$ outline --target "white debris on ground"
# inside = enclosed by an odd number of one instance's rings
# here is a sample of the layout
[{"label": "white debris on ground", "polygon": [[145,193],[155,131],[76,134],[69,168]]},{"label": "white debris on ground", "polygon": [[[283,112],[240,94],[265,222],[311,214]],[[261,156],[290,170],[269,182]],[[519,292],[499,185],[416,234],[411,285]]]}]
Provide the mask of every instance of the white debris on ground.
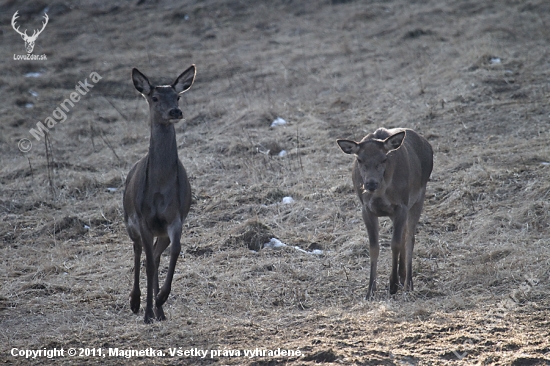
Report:
[{"label": "white debris on ground", "polygon": [[499,64],[501,63],[501,59],[497,57],[491,57],[489,61],[490,64]]},{"label": "white debris on ground", "polygon": [[40,72],[29,72],[24,75],[25,77],[29,77],[36,78],[41,76],[43,74]]},{"label": "white debris on ground", "polygon": [[323,250],[317,249],[311,250],[313,251],[308,251],[301,248],[297,246],[292,247],[298,251],[309,254],[320,255],[324,254]]},{"label": "white debris on ground", "polygon": [[272,122],[271,127],[273,127],[285,125],[288,123],[283,119],[279,117],[278,117]]},{"label": "white debris on ground", "polygon": [[293,198],[289,196],[285,197],[283,197],[282,202],[282,204],[291,204],[295,202]]},{"label": "white debris on ground", "polygon": [[286,247],[287,245],[276,238],[272,238],[269,242],[264,244],[263,247],[264,248],[279,249],[283,247]]},{"label": "white debris on ground", "polygon": [[281,157],[285,157],[287,155],[287,151],[285,150],[283,150],[279,152],[278,156]]},{"label": "white debris on ground", "polygon": [[309,254],[320,255],[324,254],[324,250],[316,249],[312,251],[307,251],[297,246],[289,246],[278,239],[276,238],[272,238],[269,242],[264,244],[262,248],[265,249],[275,249],[277,250],[286,247],[292,248],[300,252]]},{"label": "white debris on ground", "polygon": [[309,253],[305,250],[304,250],[297,246],[294,246],[293,248],[299,251],[305,253]]}]

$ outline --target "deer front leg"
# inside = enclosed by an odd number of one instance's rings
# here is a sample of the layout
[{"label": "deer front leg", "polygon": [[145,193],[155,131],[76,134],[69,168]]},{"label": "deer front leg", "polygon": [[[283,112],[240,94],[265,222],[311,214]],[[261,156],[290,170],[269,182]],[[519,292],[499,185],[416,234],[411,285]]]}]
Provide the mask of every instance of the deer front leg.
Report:
[{"label": "deer front leg", "polygon": [[[403,208],[397,208],[393,219],[393,233],[391,245],[392,253],[392,267],[390,279],[390,294],[394,294],[397,292],[399,285],[399,281],[398,268],[400,257],[405,257],[405,234],[407,218],[407,211]],[[405,262],[405,258],[402,258],[403,262]]]},{"label": "deer front leg", "polygon": [[369,284],[366,299],[370,301],[373,297],[376,290],[376,284],[377,262],[379,254],[379,244],[378,240],[379,234],[379,226],[378,217],[368,212],[364,207],[362,210],[363,219],[367,229],[369,240],[370,271]]},{"label": "deer front leg", "polygon": [[155,273],[157,270],[155,263],[153,252],[153,236],[151,232],[146,228],[142,224],[141,229],[141,236],[143,247],[146,257],[147,290],[146,301],[146,305],[144,319],[144,323],[152,323],[154,318],[153,305],[153,290]]},{"label": "deer front leg", "polygon": [[140,239],[136,238],[133,243],[134,251],[134,283],[133,288],[130,294],[130,304],[132,312],[136,314],[139,312],[140,306],[140,299],[141,295],[139,283],[140,271],[141,261],[140,259],[142,251],[142,245]]},{"label": "deer front leg", "polygon": [[405,226],[405,227],[403,235],[403,239],[405,242],[404,247],[403,245],[403,250],[400,251],[399,256],[399,266],[398,270],[399,278],[399,283],[404,286],[405,284],[406,279],[407,263],[407,252],[406,248],[408,244],[409,239],[408,222]]},{"label": "deer front leg", "polygon": [[424,192],[419,201],[414,205],[412,207],[409,213],[408,228],[408,236],[405,249],[407,261],[406,262],[406,273],[404,286],[405,290],[413,291],[412,266],[413,248],[414,250],[415,241],[416,227],[422,212],[424,197]]}]

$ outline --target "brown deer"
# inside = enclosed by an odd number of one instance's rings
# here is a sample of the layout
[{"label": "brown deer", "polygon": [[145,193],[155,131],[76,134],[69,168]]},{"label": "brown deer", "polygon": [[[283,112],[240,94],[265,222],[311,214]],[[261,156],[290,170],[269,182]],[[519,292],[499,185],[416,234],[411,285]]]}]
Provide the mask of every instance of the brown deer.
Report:
[{"label": "brown deer", "polygon": [[371,264],[367,299],[371,299],[376,291],[376,274],[379,251],[379,230],[378,217],[389,216],[393,223],[393,234],[391,242],[392,256],[392,269],[390,279],[390,294],[396,294],[400,282],[406,291],[413,291],[412,268],[412,256],[415,239],[416,226],[419,220],[423,205],[427,183],[433,169],[433,152],[430,143],[411,129],[388,129],[381,128],[367,135],[359,142],[348,140],[336,140],[343,152],[356,155],[352,173],[353,185],[362,205],[362,216],[367,229],[370,247],[369,251]]},{"label": "brown deer", "polygon": [[[189,211],[191,203],[191,189],[186,172],[178,156],[174,124],[184,117],[178,106],[179,95],[188,90],[193,84],[196,72],[194,64],[185,71],[170,85],[154,86],[150,84],[146,76],[134,68],[132,72],[132,79],[135,87],[145,98],[149,104],[151,133],[148,154],[136,163],[129,172],[126,181],[123,199],[124,217],[128,233],[133,242],[134,250],[134,285],[130,295],[130,307],[135,314],[139,311],[141,294],[139,284],[140,259],[143,248],[146,256],[147,291],[144,321],[151,324],[154,317],[158,320],[166,320],[162,307],[169,295],[175,267],[181,248],[180,241],[183,223]],[[163,285],[159,292],[158,269],[162,252],[167,248],[171,243],[169,268]],[[153,289],[155,297],[155,312],[153,312]]]}]

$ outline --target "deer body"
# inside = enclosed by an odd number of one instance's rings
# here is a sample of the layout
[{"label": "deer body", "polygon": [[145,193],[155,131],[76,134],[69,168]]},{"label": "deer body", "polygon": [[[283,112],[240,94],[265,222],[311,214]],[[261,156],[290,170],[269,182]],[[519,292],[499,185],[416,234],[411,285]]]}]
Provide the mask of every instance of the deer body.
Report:
[{"label": "deer body", "polygon": [[[146,256],[147,291],[144,321],[149,324],[156,315],[156,320],[164,320],[165,316],[162,307],[170,292],[176,263],[181,250],[180,241],[183,223],[189,211],[191,203],[191,189],[186,172],[178,156],[174,125],[178,120],[182,119],[182,112],[178,106],[179,95],[189,89],[193,83],[195,75],[195,66],[193,65],[181,74],[172,85],[162,86],[152,86],[146,77],[134,68],[132,76],[135,87],[149,101],[151,134],[148,154],[136,163],[129,172],[126,180],[123,201],[124,217],[128,233],[134,244],[134,285],[130,295],[131,310],[135,313],[139,311],[141,294],[139,284],[140,258],[143,249]],[[170,262],[164,285],[159,290],[158,271],[161,254],[171,243]],[[153,291],[155,298],[155,307],[153,312]]]},{"label": "deer body", "polygon": [[371,298],[376,290],[376,272],[379,253],[378,217],[389,216],[393,223],[393,234],[391,243],[392,255],[392,269],[390,277],[390,294],[396,294],[400,282],[406,290],[413,290],[412,269],[412,256],[415,240],[415,231],[423,206],[426,188],[433,166],[433,152],[429,142],[411,129],[394,129],[388,130],[381,128],[368,135],[360,142],[348,140],[338,140],[339,147],[346,153],[356,155],[352,173],[353,185],[362,205],[362,215],[369,236],[371,266],[367,299]]}]

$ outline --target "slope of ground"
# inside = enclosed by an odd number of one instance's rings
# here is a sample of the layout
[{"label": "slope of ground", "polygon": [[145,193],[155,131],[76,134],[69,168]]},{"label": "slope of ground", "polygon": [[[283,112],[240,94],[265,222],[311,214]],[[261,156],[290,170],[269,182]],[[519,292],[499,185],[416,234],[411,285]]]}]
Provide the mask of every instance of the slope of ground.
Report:
[{"label": "slope of ground", "polygon": [[[549,145],[549,5],[545,0],[519,1],[258,1],[121,1],[116,5],[90,0],[73,2],[39,2],[8,1],[0,5],[1,124],[0,129],[0,336],[0,359],[8,363],[37,363],[12,355],[13,350],[89,349],[78,357],[38,358],[41,363],[108,364],[234,364],[267,365],[331,363],[367,365],[438,365],[443,364],[550,365]],[[148,150],[148,108],[129,80],[131,68],[136,66],[155,83],[168,83],[192,63],[197,65],[197,81],[181,102],[185,119],[176,126],[179,155],[191,178],[193,205],[184,227],[183,250],[165,309],[168,320],[147,325],[130,311],[128,298],[133,272],[132,246],[123,225],[122,186],[131,165]],[[388,296],[391,221],[381,219],[381,251],[378,269],[379,290],[374,301],[365,301],[369,262],[366,232],[351,184],[351,158],[338,149],[336,138],[359,138],[381,126],[413,128],[425,136],[434,148],[435,164],[418,230],[413,265],[415,291]],[[8,24],[17,10],[21,28],[39,28],[46,7],[50,22],[37,40],[34,54],[47,54],[47,61],[15,61],[13,54],[25,54],[24,43]],[[36,140],[28,131],[53,114],[80,82],[94,85],[50,131],[47,139]],[[114,357],[109,350],[161,350],[165,357]],[[280,249],[256,249],[274,236],[288,245]],[[23,155],[16,146],[22,137],[32,141],[32,149]],[[196,354],[176,355],[187,350],[209,351],[203,359]],[[289,355],[268,354],[278,348],[294,352]],[[166,274],[167,256],[163,256],[160,273]],[[270,127],[278,116],[288,124]],[[257,349],[256,357],[245,356],[243,351]],[[88,353],[100,347],[107,357]],[[294,203],[281,203],[289,195]]]}]

